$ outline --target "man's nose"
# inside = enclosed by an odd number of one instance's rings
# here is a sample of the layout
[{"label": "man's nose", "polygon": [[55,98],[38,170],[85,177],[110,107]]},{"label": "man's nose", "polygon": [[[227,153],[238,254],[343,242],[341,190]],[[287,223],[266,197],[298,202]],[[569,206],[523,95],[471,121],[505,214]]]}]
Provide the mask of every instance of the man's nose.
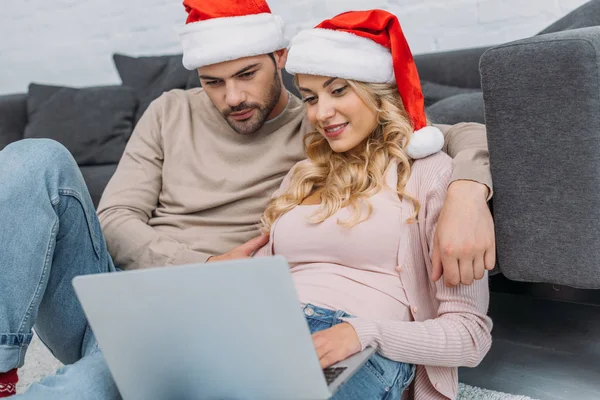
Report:
[{"label": "man's nose", "polygon": [[238,86],[233,83],[229,84],[229,82],[226,86],[226,102],[229,107],[235,107],[246,101],[246,97],[245,92],[238,87]]}]

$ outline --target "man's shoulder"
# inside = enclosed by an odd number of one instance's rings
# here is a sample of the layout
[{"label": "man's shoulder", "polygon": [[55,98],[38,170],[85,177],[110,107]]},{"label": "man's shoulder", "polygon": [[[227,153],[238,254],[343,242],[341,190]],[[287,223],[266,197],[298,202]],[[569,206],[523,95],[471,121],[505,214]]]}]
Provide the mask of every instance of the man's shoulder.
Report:
[{"label": "man's shoulder", "polygon": [[431,124],[435,127],[441,130],[445,137],[450,131],[470,133],[471,132],[486,132],[486,126],[483,124],[475,122],[461,122],[453,125],[443,124]]},{"label": "man's shoulder", "polygon": [[205,91],[201,88],[193,88],[191,89],[173,89],[165,92],[156,99],[155,102],[160,103],[164,107],[174,108],[183,107],[187,107],[191,104],[197,104],[201,105],[209,101],[210,101]]}]

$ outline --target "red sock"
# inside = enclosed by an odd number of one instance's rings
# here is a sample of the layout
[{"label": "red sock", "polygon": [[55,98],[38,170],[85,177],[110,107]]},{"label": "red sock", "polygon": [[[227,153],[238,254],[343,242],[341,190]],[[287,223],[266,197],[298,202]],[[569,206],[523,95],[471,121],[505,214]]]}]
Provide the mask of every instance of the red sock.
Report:
[{"label": "red sock", "polygon": [[0,373],[0,398],[8,397],[16,394],[16,387],[18,380],[17,368],[4,373]]}]

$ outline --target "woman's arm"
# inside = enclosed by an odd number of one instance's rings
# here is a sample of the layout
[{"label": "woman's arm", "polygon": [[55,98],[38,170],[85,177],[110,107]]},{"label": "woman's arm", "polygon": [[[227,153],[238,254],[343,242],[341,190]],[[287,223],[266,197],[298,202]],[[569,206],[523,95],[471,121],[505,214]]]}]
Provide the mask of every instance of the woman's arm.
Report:
[{"label": "woman's arm", "polygon": [[362,349],[370,345],[376,347],[379,353],[388,358],[393,360],[421,365],[427,365],[447,367],[476,367],[487,353],[491,345],[491,320],[486,316],[487,300],[483,300],[487,295],[487,281],[481,280],[469,286],[462,285],[455,288],[449,288],[441,283],[436,284],[437,292],[436,296],[440,303],[437,318],[419,322],[385,321],[370,321],[360,318],[345,320],[353,326],[359,338]]},{"label": "woman's arm", "polygon": [[[492,321],[486,316],[489,300],[488,279],[482,279],[468,286],[447,287],[440,281],[434,284],[423,286],[420,290],[430,291],[436,298],[439,303],[436,318],[423,321],[371,321],[361,318],[347,319],[358,335],[362,347],[375,346],[380,354],[393,360],[416,364],[449,367],[467,366],[472,367],[478,365],[490,348]],[[421,231],[421,240],[426,240],[430,254],[425,255],[428,273],[432,273],[430,259],[437,220],[443,205],[448,184],[451,178],[452,171],[448,168],[429,191],[421,204],[422,210],[418,218],[426,224]],[[418,308],[412,312],[419,314]],[[418,282],[423,285],[427,282]]]}]

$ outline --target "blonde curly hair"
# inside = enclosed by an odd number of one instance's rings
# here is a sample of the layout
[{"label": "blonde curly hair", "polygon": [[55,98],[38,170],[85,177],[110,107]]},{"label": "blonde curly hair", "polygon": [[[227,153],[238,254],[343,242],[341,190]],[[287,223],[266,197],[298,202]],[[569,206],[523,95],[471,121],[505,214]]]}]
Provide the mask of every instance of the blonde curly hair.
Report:
[{"label": "blonde curly hair", "polygon": [[[263,232],[269,232],[276,219],[301,204],[304,199],[316,190],[321,190],[321,203],[319,208],[308,220],[313,223],[320,223],[332,216],[341,209],[349,206],[352,211],[350,218],[343,221],[338,220],[338,224],[344,227],[352,227],[368,219],[372,212],[372,206],[368,199],[381,190],[385,183],[385,172],[391,161],[398,162],[398,184],[396,190],[401,199],[405,198],[413,203],[414,212],[408,222],[415,222],[420,206],[418,201],[403,191],[410,176],[412,162],[405,152],[405,148],[414,129],[403,106],[396,84],[375,84],[347,80],[350,86],[366,105],[377,113],[377,126],[364,142],[360,144],[362,150],[349,153],[337,153],[333,151],[324,137],[317,131],[309,132],[305,137],[306,156],[310,162],[298,164],[292,171],[289,187],[281,194],[269,202],[261,221]],[[298,86],[297,76],[294,83]]]}]

